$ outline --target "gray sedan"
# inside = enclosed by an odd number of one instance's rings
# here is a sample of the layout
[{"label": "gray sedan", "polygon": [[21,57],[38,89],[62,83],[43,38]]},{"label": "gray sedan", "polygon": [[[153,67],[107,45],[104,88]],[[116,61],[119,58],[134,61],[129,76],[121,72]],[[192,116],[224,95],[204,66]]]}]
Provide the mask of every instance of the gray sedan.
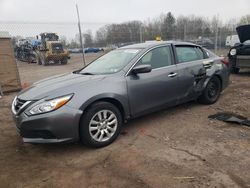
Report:
[{"label": "gray sedan", "polygon": [[214,104],[218,99],[222,90],[228,85],[229,79],[228,61],[199,46],[190,43],[176,42],[151,42],[128,46],[114,50],[95,60],[92,63],[80,70],[75,71],[70,74],[58,75],[35,83],[30,87],[18,94],[13,101],[12,110],[16,123],[16,127],[25,142],[34,143],[44,143],[69,142],[81,140],[85,145],[92,147],[103,147],[113,142],[118,136],[124,122],[130,119],[172,106],[189,101],[194,100],[204,104]]}]

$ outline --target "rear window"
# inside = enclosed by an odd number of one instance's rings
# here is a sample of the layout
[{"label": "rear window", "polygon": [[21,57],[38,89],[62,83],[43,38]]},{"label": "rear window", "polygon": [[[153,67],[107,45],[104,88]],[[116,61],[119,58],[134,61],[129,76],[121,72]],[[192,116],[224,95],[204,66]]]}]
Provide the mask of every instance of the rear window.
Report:
[{"label": "rear window", "polygon": [[196,61],[199,60],[204,59],[204,54],[202,50],[200,49],[202,48],[190,46],[176,46],[176,52],[179,64],[180,63],[188,62],[192,61]]}]

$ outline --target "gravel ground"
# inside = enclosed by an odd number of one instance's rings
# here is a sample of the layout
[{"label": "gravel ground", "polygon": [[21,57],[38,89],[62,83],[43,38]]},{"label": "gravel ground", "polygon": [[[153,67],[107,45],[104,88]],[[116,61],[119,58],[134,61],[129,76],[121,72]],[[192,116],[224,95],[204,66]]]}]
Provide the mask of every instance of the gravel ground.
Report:
[{"label": "gravel ground", "polygon": [[[38,145],[24,144],[16,131],[10,108],[11,102],[16,93],[5,95],[0,101],[0,187],[112,187],[116,188],[123,187],[188,187],[192,188],[199,187],[250,187],[250,128],[208,119],[208,115],[223,111],[234,112],[244,116],[250,118],[250,71],[231,76],[231,84],[223,93],[220,99],[216,104],[208,106],[202,105],[192,102],[129,121],[124,127],[122,133],[114,143],[107,147],[99,149],[89,149],[79,143],[67,144]],[[45,67],[22,62],[18,63],[22,84],[28,85],[40,79],[53,75],[71,71],[82,67],[81,56],[75,54],[67,65],[57,65]],[[101,54],[88,54],[86,58],[88,62]]]}]

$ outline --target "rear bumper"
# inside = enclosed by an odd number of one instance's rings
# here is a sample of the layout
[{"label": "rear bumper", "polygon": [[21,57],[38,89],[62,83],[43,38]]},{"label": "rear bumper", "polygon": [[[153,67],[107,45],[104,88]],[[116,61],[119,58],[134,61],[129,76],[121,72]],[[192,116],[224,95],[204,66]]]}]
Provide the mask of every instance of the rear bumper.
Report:
[{"label": "rear bumper", "polygon": [[24,112],[17,116],[13,114],[14,119],[16,122],[16,126],[19,133],[23,138],[23,142],[36,143],[52,143],[69,142],[73,142],[79,140],[79,124],[82,113],[82,111],[74,109],[66,105],[61,108],[55,111],[39,115],[27,116]]}]

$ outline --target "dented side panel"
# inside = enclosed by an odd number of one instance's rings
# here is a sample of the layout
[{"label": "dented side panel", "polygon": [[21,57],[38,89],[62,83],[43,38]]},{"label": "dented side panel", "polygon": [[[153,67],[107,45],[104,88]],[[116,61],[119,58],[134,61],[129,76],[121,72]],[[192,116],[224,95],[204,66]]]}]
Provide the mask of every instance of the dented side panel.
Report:
[{"label": "dented side panel", "polygon": [[200,93],[202,88],[202,84],[205,80],[206,76],[206,70],[203,65],[203,60],[199,60],[197,61],[189,62],[178,64],[177,65],[178,73],[179,77],[178,77],[180,85],[181,85],[183,93],[182,94],[179,99],[179,102],[182,102],[188,99],[190,100],[190,98],[196,98]]}]

